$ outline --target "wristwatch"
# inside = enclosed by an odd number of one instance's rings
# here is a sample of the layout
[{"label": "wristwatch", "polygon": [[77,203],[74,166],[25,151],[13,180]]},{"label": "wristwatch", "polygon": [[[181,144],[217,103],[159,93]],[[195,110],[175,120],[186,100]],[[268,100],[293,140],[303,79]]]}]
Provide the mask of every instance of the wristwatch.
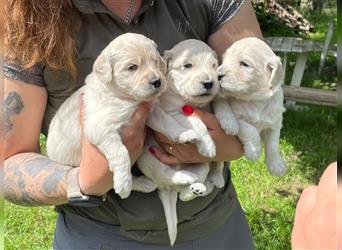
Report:
[{"label": "wristwatch", "polygon": [[90,207],[99,206],[105,202],[106,198],[106,194],[102,196],[87,195],[82,193],[80,189],[79,182],[79,168],[72,168],[67,172],[66,177],[66,185],[68,204],[72,205],[73,206]]}]

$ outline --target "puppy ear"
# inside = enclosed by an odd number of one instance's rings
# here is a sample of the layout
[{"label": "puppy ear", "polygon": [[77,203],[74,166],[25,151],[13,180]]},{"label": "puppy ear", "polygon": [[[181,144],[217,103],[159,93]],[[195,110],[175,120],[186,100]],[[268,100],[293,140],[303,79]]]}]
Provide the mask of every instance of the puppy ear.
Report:
[{"label": "puppy ear", "polygon": [[107,55],[100,55],[96,60],[93,67],[93,70],[97,76],[104,84],[108,84],[111,82],[112,78],[112,68],[111,64]]},{"label": "puppy ear", "polygon": [[166,64],[166,73],[169,72],[171,66],[172,58],[172,52],[169,50],[165,50],[163,53],[163,58]]},{"label": "puppy ear", "polygon": [[266,69],[264,70],[271,71],[271,75],[268,84],[269,88],[272,88],[277,86],[280,85],[284,76],[284,74],[281,61],[279,57],[275,57],[274,59],[270,61],[266,64]]}]

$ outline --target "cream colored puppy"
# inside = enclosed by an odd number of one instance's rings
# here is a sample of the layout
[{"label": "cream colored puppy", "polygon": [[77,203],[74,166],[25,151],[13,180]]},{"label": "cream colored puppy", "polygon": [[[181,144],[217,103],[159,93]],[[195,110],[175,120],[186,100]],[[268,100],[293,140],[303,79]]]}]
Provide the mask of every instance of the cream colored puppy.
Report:
[{"label": "cream colored puppy", "polygon": [[119,131],[122,126],[128,123],[140,103],[153,100],[161,94],[166,88],[166,82],[163,73],[165,65],[157,50],[156,43],[142,35],[129,33],[117,37],[107,46],[98,57],[93,66],[93,70],[87,77],[83,86],[64,102],[57,112],[50,125],[47,143],[47,153],[52,160],[74,166],[79,166],[81,158],[81,133],[79,117],[80,113],[80,95],[84,92],[83,101],[84,118],[83,123],[83,135],[104,154],[108,161],[109,169],[114,172],[114,190],[122,198],[128,197],[132,188],[131,163],[128,150],[122,142]]},{"label": "cream colored puppy", "polygon": [[[161,133],[178,142],[195,142],[200,153],[209,157],[214,157],[216,153],[216,148],[214,143],[208,132],[205,124],[198,118],[184,115],[181,110],[184,105],[188,104],[205,109],[210,110],[209,103],[214,97],[218,91],[219,87],[216,70],[218,65],[216,54],[210,47],[203,42],[191,39],[182,42],[178,44],[170,50],[164,52],[164,59],[167,63],[167,78],[168,89],[160,96],[159,101],[148,118],[147,123],[152,129]],[[144,151],[137,163],[140,170],[157,185],[160,198],[163,204],[171,245],[175,243],[177,232],[177,219],[176,206],[178,195],[181,200],[186,201],[190,200],[198,196],[204,196],[211,192],[214,186],[223,187],[224,181],[222,174],[223,162],[209,168],[209,163],[202,163],[186,165],[169,166],[161,162],[148,152],[148,147],[158,144],[150,137],[149,137]]]},{"label": "cream colored puppy", "polygon": [[234,43],[223,55],[223,62],[218,71],[220,79],[221,92],[220,95],[215,101],[214,107],[216,116],[222,127],[228,134],[237,135],[243,144],[246,158],[256,162],[260,156],[261,149],[260,134],[264,142],[265,150],[266,163],[272,175],[281,175],[287,170],[279,151],[279,138],[282,125],[282,114],[285,110],[283,107],[283,94],[281,86],[281,82],[283,75],[282,65],[280,59],[276,56],[268,45],[261,40],[256,38],[245,38]]}]

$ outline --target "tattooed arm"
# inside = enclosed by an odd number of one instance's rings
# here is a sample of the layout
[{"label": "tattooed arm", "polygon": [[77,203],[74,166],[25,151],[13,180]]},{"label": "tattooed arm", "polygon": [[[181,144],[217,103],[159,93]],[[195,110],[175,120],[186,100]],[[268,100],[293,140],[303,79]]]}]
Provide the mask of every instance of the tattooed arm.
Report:
[{"label": "tattooed arm", "polygon": [[70,167],[62,165],[52,161],[46,157],[36,153],[20,153],[5,160],[5,198],[9,201],[18,205],[29,206],[51,205],[55,205],[67,203],[65,183],[64,179],[67,172]]},{"label": "tattooed arm", "polygon": [[47,98],[47,94],[45,88],[10,79],[5,79],[5,136],[6,140],[5,149],[5,198],[9,201],[21,205],[31,206],[61,204],[67,202],[66,195],[64,178],[67,171],[70,167],[58,164],[39,154],[39,138],[41,125],[45,109]]},{"label": "tattooed arm", "polygon": [[[41,125],[45,109],[47,96],[46,89],[14,80],[6,79],[5,83],[6,123],[5,174],[5,198],[9,201],[17,204],[26,206],[55,205],[67,203],[65,180],[65,176],[70,167],[52,161],[46,157],[39,154],[39,138]],[[113,187],[113,174],[109,171],[107,161],[103,155],[87,140],[83,137],[82,144],[82,156],[81,160],[79,181],[82,192],[86,194],[96,195],[100,195],[105,193]],[[143,150],[145,120],[149,113],[150,106],[146,104],[140,105],[131,120],[130,124],[121,129],[121,134],[122,140],[128,149],[133,163]]]},{"label": "tattooed arm", "polygon": [[47,100],[47,94],[45,88],[6,78],[5,81],[5,98],[4,102],[5,106],[5,136],[6,140],[5,151],[5,159],[15,154],[22,152],[39,152],[39,138],[41,125]]}]

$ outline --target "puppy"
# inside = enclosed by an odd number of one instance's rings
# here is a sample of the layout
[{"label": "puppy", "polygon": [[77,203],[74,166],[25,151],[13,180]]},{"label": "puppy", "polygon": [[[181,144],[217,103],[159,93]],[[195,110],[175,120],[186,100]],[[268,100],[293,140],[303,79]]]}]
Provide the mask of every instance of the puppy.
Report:
[{"label": "puppy", "polygon": [[[160,97],[158,102],[151,113],[147,121],[147,125],[153,129],[167,136],[171,139],[182,143],[191,142],[195,142],[200,153],[209,157],[214,157],[216,153],[215,145],[207,130],[206,126],[200,119],[190,116],[185,116],[181,111],[183,105],[188,104],[208,110],[210,109],[209,104],[219,90],[219,86],[216,72],[218,64],[216,54],[211,48],[201,41],[191,39],[179,43],[170,50],[164,52],[164,59],[167,63],[167,72],[166,76],[168,88]],[[163,204],[171,246],[175,243],[177,232],[177,219],[176,206],[178,194],[181,200],[186,201],[190,200],[198,196],[204,196],[211,192],[214,186],[223,187],[224,181],[222,174],[223,163],[219,163],[213,167],[209,168],[209,163],[203,163],[172,166],[165,165],[148,152],[148,148],[156,143],[152,137],[148,137],[145,149],[137,162],[139,169],[157,185],[160,198]]]},{"label": "puppy", "polygon": [[234,43],[223,55],[223,63],[218,69],[221,89],[219,97],[215,99],[214,106],[216,116],[222,127],[228,134],[237,135],[244,146],[245,156],[252,161],[256,161],[259,159],[261,150],[260,135],[264,142],[266,162],[270,172],[274,175],[281,175],[287,170],[279,151],[279,138],[282,125],[282,114],[285,110],[283,107],[283,94],[281,86],[283,74],[282,65],[280,59],[276,56],[268,45],[261,40],[256,38],[245,38]]},{"label": "puppy", "polygon": [[157,50],[156,43],[142,35],[129,33],[117,37],[107,46],[98,57],[93,66],[93,70],[87,77],[83,86],[64,102],[57,112],[50,125],[47,143],[47,153],[52,160],[74,166],[79,166],[81,158],[81,133],[79,117],[80,113],[80,96],[83,92],[83,135],[103,153],[108,161],[109,169],[114,172],[114,190],[122,198],[128,197],[132,189],[131,162],[128,150],[122,142],[119,132],[120,128],[129,122],[136,109],[141,102],[155,100],[166,88],[166,81],[163,73],[165,65]]}]

